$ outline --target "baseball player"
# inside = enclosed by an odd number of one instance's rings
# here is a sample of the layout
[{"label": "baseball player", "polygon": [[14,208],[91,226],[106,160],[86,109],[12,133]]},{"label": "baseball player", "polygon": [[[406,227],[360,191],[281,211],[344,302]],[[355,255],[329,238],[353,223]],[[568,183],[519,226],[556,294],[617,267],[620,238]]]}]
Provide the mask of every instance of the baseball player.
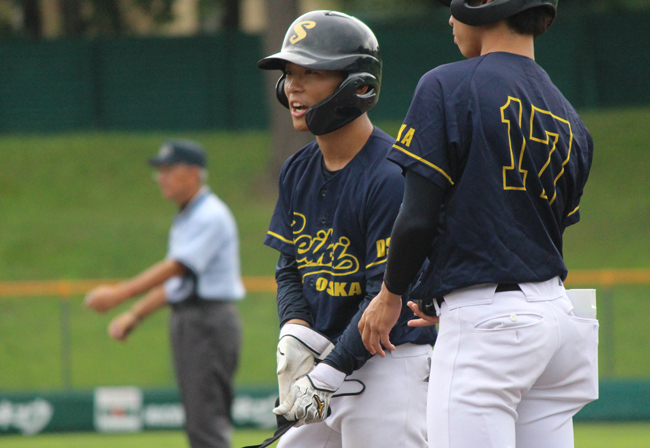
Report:
[{"label": "baseball player", "polygon": [[580,221],[579,204],[592,162],[593,141],[582,120],[534,59],[534,38],[546,31],[556,16],[557,0],[454,0],[442,2],[451,7],[454,40],[467,60],[438,67],[422,76],[389,159],[406,170],[405,200],[393,230],[386,271],[381,292],[367,308],[358,328],[369,351],[383,356],[394,347],[389,330],[398,319],[402,295],[424,261],[428,261],[409,296],[421,302],[409,304],[420,318],[410,324],[416,327],[440,321],[440,333],[432,355],[427,422],[430,447],[573,448],[572,416],[597,396],[597,319],[577,315],[562,283],[568,272],[562,257],[562,235],[565,228]]},{"label": "baseball player", "polygon": [[138,295],[145,294],[130,309],[114,318],[109,326],[109,335],[114,339],[124,341],[135,328],[150,314],[167,305],[171,306],[170,333],[176,377],[185,412],[186,431],[192,448],[229,448],[233,430],[230,414],[234,393],[233,382],[241,344],[241,326],[235,301],[244,298],[245,290],[240,276],[239,243],[236,223],[229,209],[205,184],[207,159],[203,148],[195,142],[174,139],[163,144],[158,155],[149,160],[149,164],[157,169],[156,178],[164,197],[181,207],[170,230],[168,252],[166,258],[130,280],[117,285],[98,287],[90,292],[85,299],[86,306],[99,312],[105,312]]},{"label": "baseball player", "polygon": [[280,440],[279,447],[426,447],[425,431],[426,385],[428,362],[435,333],[432,327],[409,328],[407,322],[412,313],[405,305],[400,308],[398,321],[391,333],[396,349],[387,357],[372,356],[364,347],[357,326],[363,310],[380,288],[390,241],[390,232],[403,195],[403,180],[400,169],[385,158],[395,139],[372,125],[366,112],[377,103],[381,82],[381,57],[377,41],[371,30],[359,20],[339,12],[314,11],[298,17],[288,30],[281,51],[260,61],[259,68],[283,70],[276,89],[277,99],[290,110],[294,129],[313,133],[317,139],[301,149],[287,160],[280,174],[279,197],[264,244],[281,252],[276,271],[278,287],[277,298],[281,329],[277,353],[280,397],[275,413],[297,423]]}]

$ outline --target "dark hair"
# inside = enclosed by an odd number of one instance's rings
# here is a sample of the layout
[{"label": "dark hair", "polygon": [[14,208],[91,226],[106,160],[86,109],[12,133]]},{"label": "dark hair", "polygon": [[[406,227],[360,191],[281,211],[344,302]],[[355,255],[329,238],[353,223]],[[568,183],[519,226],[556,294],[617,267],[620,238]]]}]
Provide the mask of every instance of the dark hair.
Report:
[{"label": "dark hair", "polygon": [[554,19],[554,16],[548,7],[535,7],[520,12],[506,19],[508,25],[510,29],[519,34],[527,35],[531,35],[535,38],[545,33],[552,23]]}]

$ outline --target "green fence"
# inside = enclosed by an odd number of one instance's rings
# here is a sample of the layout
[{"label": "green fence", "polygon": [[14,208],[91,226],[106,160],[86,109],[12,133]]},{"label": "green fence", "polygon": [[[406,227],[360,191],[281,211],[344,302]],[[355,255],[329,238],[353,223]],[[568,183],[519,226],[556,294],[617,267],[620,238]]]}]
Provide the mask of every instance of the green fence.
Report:
[{"label": "green fence", "polygon": [[[143,389],[132,386],[124,387],[103,387],[92,390],[53,392],[0,393],[0,436],[14,434],[34,435],[40,433],[86,431],[111,432],[133,432],[145,430],[181,429],[185,421],[185,414],[176,388],[154,389]],[[276,387],[259,388],[237,389],[232,409],[233,421],[237,427],[274,428],[277,420],[272,412],[277,394]]]},{"label": "green fence", "polygon": [[[262,73],[255,64],[263,56],[261,36],[229,32],[220,34],[187,38],[126,38],[30,42],[24,41],[5,41],[0,43],[0,132],[52,132],[96,129],[119,130],[184,130],[265,128],[268,117],[266,102],[273,101],[272,92],[265,92]],[[650,67],[648,52],[650,45],[650,11],[596,15],[562,10],[551,31],[537,40],[537,59],[568,98],[579,108],[618,107],[650,103],[650,94],[646,80]],[[421,75],[435,66],[461,59],[443,12],[420,21],[373,24],[384,54],[384,74],[381,102],[371,114],[375,120],[401,120],[406,112],[414,89]]]},{"label": "green fence", "polygon": [[[101,432],[131,432],[147,430],[181,429],[185,421],[185,414],[176,389],[143,389],[131,386],[123,387],[104,387],[91,390],[56,392],[0,393],[0,436],[17,433],[31,435],[47,432],[96,431]],[[650,420],[650,381],[600,381],[600,398],[584,407],[575,417],[574,421],[629,421]],[[272,412],[277,395],[276,387],[237,389],[232,411],[233,419],[236,427],[275,428],[275,417]]]}]

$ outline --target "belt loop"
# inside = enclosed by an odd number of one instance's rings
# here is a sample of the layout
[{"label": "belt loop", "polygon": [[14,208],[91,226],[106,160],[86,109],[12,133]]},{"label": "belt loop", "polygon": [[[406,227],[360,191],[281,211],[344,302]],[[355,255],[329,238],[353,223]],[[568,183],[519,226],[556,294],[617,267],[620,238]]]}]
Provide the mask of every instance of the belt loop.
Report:
[{"label": "belt loop", "polygon": [[433,301],[435,312],[436,310],[436,316],[440,316],[441,314],[441,307],[442,303],[444,300],[444,298],[437,298]]}]

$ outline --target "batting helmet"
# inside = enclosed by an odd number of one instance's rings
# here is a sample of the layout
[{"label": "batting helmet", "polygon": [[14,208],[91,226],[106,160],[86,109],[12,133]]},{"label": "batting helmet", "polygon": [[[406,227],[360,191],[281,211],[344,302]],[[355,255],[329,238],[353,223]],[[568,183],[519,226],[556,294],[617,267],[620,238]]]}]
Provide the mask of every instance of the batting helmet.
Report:
[{"label": "batting helmet", "polygon": [[[258,67],[262,69],[279,69],[284,71],[287,61],[306,68],[347,72],[348,76],[330,96],[307,110],[305,117],[308,128],[315,135],[322,135],[336,130],[350,123],[371,108],[377,103],[381,82],[382,63],[378,42],[372,31],[362,22],[355,18],[339,12],[329,11],[312,11],[301,16],[294,21],[287,32],[280,52],[258,61]],[[286,77],[283,73],[276,85],[276,97],[285,107],[290,108],[284,87]],[[370,86],[365,93],[359,94],[357,89],[365,85]]]},{"label": "batting helmet", "polygon": [[536,7],[543,7],[548,9],[555,18],[557,8],[558,0],[497,0],[477,6],[472,6],[468,5],[468,0],[437,0],[441,3],[451,8],[451,13],[455,19],[468,25],[475,26],[480,26],[498,22],[525,10]]}]

